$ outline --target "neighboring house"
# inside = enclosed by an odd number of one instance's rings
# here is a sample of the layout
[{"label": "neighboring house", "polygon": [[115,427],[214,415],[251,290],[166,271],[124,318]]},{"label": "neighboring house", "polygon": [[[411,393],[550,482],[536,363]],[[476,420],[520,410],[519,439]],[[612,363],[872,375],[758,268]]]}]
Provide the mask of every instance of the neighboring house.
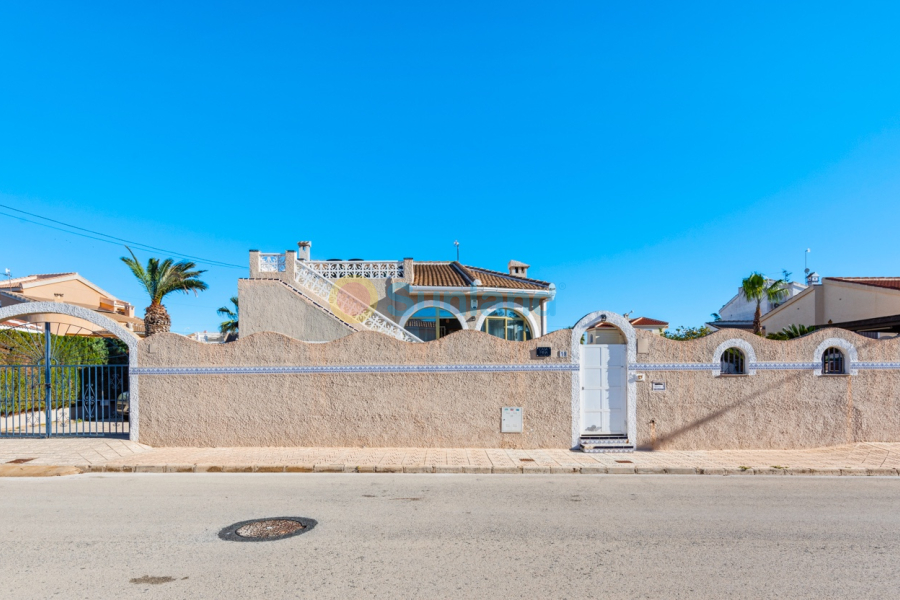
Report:
[{"label": "neighboring house", "polygon": [[823,326],[846,326],[856,331],[891,331],[887,318],[900,316],[900,277],[826,277],[765,315],[761,322],[767,333],[777,332],[790,325]]},{"label": "neighboring house", "polygon": [[[130,330],[138,334],[143,334],[144,329],[142,319],[135,317],[133,305],[110,294],[77,273],[64,273],[32,275],[0,281],[0,307],[30,302],[58,302],[83,307],[105,315]],[[56,333],[64,335],[88,335],[100,331],[97,326],[81,319],[58,314],[48,315],[37,314],[20,318],[26,322],[35,323],[47,321],[56,324]]]},{"label": "neighboring house", "polygon": [[225,342],[225,334],[218,332],[209,332],[204,330],[203,332],[196,332],[185,336],[198,342],[216,344]]},{"label": "neighboring house", "polygon": [[547,305],[556,297],[554,284],[528,277],[529,264],[510,260],[505,273],[454,261],[419,261],[409,258],[388,261],[344,260],[311,260],[309,242],[300,242],[300,252],[289,251],[284,254],[265,254],[251,250],[250,261],[251,278],[239,281],[239,298],[241,310],[241,333],[246,336],[260,331],[276,331],[304,341],[330,341],[356,331],[375,330],[407,341],[428,341],[438,339],[460,330],[480,330],[509,341],[524,341],[547,334]]},{"label": "neighboring house", "polygon": [[[706,324],[714,331],[725,328],[740,329],[752,331],[756,307],[756,301],[747,301],[739,287],[738,293],[721,308],[718,312],[720,320],[710,322]],[[770,303],[766,298],[761,301],[761,314],[765,315],[807,289],[808,285],[797,282],[791,282],[787,284],[788,296],[780,303]],[[767,285],[771,284],[773,280],[767,280]],[[817,277],[814,273],[810,277]]]},{"label": "neighboring house", "polygon": [[[619,329],[607,323],[603,322],[596,325],[586,330],[585,344],[620,344],[625,343],[625,339]],[[668,328],[670,323],[663,321],[646,317],[629,318],[629,323],[636,329],[647,331],[660,335]]]}]

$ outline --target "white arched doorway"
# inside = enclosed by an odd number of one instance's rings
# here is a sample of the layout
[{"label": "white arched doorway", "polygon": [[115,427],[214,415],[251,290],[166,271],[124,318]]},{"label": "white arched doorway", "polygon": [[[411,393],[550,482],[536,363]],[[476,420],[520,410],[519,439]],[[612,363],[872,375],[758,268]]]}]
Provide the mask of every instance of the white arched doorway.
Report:
[{"label": "white arched doorway", "polygon": [[[0,323],[6,323],[8,328],[11,321],[21,317],[34,317],[40,315],[39,319],[47,324],[54,314],[65,318],[78,319],[99,327],[125,344],[128,349],[128,359],[127,366],[120,367],[128,372],[129,388],[128,392],[129,418],[128,436],[133,441],[138,441],[138,385],[137,376],[129,373],[138,365],[138,339],[136,335],[109,318],[90,309],[58,302],[28,302],[0,308]],[[27,335],[50,335],[51,328],[47,327],[45,333],[40,326],[32,329],[26,326],[33,323],[25,321]],[[47,376],[49,381],[55,381],[66,374],[51,374]],[[92,384],[88,379],[87,384]],[[58,337],[59,333],[53,333]]]},{"label": "white arched doorway", "polygon": [[[595,311],[582,318],[573,328],[572,347],[572,358],[579,363],[579,376],[573,379],[572,408],[572,446],[581,446],[586,449],[633,449],[636,442],[636,388],[634,378],[628,366],[636,360],[636,337],[634,329],[625,317],[609,311]],[[585,336],[587,330],[598,327],[617,329],[621,336]],[[582,337],[597,341],[582,345]]]}]

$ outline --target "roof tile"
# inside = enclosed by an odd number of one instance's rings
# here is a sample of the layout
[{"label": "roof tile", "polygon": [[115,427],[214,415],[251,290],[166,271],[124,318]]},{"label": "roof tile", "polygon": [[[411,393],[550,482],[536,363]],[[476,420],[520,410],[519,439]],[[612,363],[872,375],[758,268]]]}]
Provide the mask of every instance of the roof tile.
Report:
[{"label": "roof tile", "polygon": [[549,288],[549,283],[537,280],[507,275],[507,274],[471,266],[463,265],[457,262],[414,262],[414,286],[459,287],[470,287],[475,280],[479,280],[482,287],[535,290],[544,290]]},{"label": "roof tile", "polygon": [[900,277],[828,277],[829,280],[853,283],[883,288],[900,290]]}]

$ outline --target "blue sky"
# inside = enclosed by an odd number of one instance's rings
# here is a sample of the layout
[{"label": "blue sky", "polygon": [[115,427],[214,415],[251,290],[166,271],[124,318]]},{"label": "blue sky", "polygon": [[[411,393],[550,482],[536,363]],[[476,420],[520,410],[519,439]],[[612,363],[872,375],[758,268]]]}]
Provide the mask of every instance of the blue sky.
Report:
[{"label": "blue sky", "polygon": [[[244,266],[249,248],[278,252],[312,239],[314,258],[453,259],[458,238],[463,263],[501,270],[513,258],[532,264],[531,276],[556,282],[559,291],[549,326],[567,327],[590,310],[604,309],[669,320],[674,325],[699,325],[733,295],[742,278],[754,270],[777,275],[784,267],[802,278],[804,249],[811,248],[810,265],[824,276],[900,276],[896,238],[900,189],[900,3],[881,3],[551,3],[507,2],[173,3],[3,3],[0,14],[0,204],[167,249]],[[17,275],[75,270],[142,309],[148,302],[118,259],[124,248],[0,216],[0,265]],[[198,297],[177,295],[166,301],[178,333],[216,328],[215,308],[227,302],[247,269],[204,266],[210,289]]]}]

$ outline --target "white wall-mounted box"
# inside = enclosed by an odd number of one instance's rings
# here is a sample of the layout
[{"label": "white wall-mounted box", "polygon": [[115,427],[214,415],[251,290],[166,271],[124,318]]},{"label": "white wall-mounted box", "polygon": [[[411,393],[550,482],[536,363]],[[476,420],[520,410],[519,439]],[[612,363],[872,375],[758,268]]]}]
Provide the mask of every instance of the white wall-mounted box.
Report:
[{"label": "white wall-mounted box", "polygon": [[502,407],[501,424],[501,433],[523,433],[523,411],[521,407]]}]

